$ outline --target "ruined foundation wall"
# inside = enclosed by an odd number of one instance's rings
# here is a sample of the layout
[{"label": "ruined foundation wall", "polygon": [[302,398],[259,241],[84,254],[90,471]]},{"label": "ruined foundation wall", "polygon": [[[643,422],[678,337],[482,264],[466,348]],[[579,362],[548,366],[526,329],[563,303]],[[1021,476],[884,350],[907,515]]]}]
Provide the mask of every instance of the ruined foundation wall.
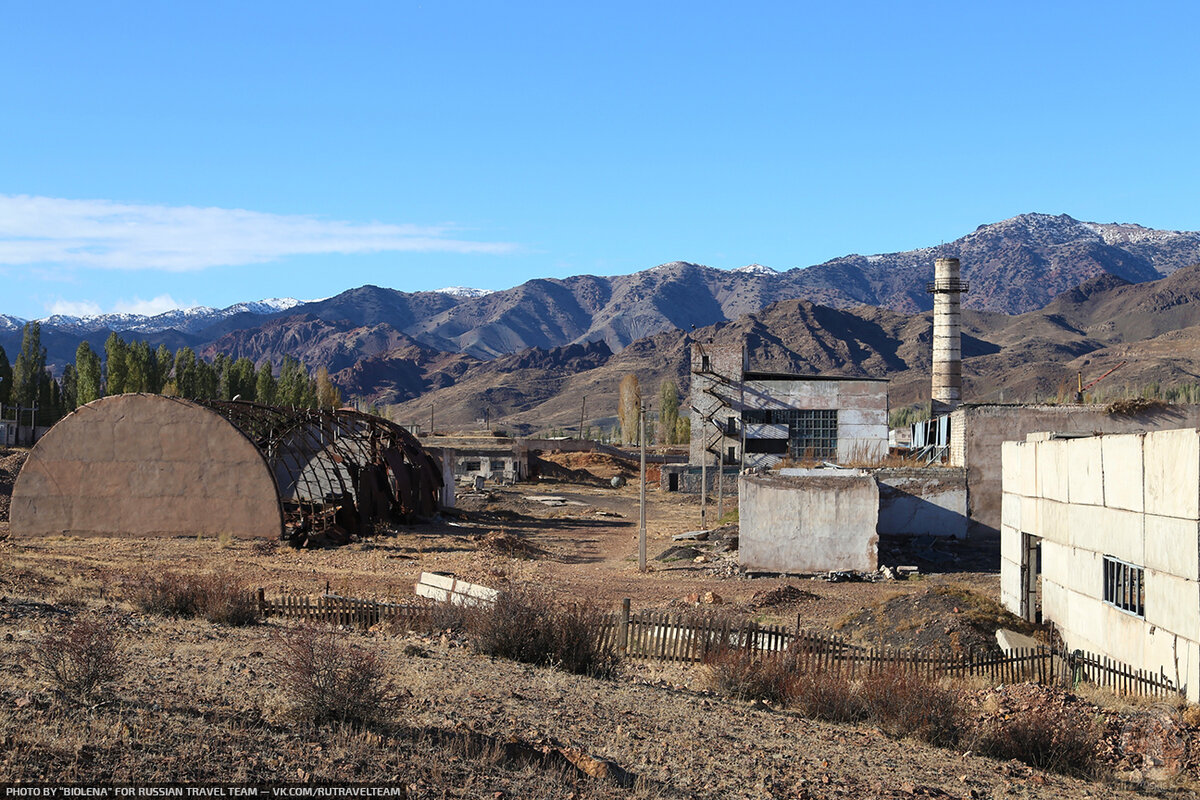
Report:
[{"label": "ruined foundation wall", "polygon": [[239,537],[277,537],[283,527],[276,483],[256,446],[224,418],[212,411],[183,400],[155,395],[128,394],[103,398],[78,409],[55,426],[31,452],[14,488],[9,525],[13,537],[66,534],[77,535],[231,535]]}]

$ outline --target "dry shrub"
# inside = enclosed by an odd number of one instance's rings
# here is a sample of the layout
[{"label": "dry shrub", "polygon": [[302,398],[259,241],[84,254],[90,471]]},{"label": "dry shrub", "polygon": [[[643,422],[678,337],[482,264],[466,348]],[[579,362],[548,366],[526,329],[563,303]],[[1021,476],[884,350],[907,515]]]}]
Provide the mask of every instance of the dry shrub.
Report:
[{"label": "dry shrub", "polygon": [[711,688],[728,696],[742,700],[761,700],[777,705],[782,705],[789,701],[793,693],[793,684],[796,678],[788,659],[774,655],[761,655],[742,648],[723,648],[710,651],[704,654],[702,661],[706,668]]},{"label": "dry shrub", "polygon": [[860,683],[859,692],[867,720],[888,734],[897,737],[913,737],[931,744],[949,746],[957,742],[961,731],[963,716],[960,694],[901,666],[897,665],[884,667],[865,676]]},{"label": "dry shrub", "polygon": [[393,702],[392,686],[376,653],[355,645],[331,626],[323,627],[305,625],[278,637],[275,662],[283,688],[297,716],[315,723],[338,722],[352,724],[364,724],[376,721]]},{"label": "dry shrub", "polygon": [[92,616],[81,616],[63,621],[54,626],[33,645],[31,654],[33,662],[42,674],[49,679],[60,693],[71,699],[86,705],[100,697],[111,682],[119,678],[124,670],[120,639],[111,622]]},{"label": "dry shrub", "polygon": [[169,571],[157,575],[145,574],[136,578],[132,601],[144,611],[164,616],[189,618],[199,616],[217,624],[240,626],[252,624],[260,619],[261,613],[254,595],[225,572],[214,572],[207,575],[183,575]]},{"label": "dry shrub", "polygon": [[470,613],[468,629],[475,649],[480,653],[526,663],[556,667],[571,673],[603,678],[614,677],[619,667],[619,657],[613,648],[602,646],[599,639],[601,612],[591,605],[558,606],[545,594],[527,590],[519,590],[502,594],[491,609],[476,608]]},{"label": "dry shrub", "polygon": [[1046,705],[1034,705],[1001,718],[992,717],[980,723],[975,733],[976,740],[973,750],[1003,760],[1016,759],[1038,768],[1075,776],[1089,777],[1094,775],[1099,764],[1099,749],[1102,733],[1097,722],[1081,714]]},{"label": "dry shrub", "polygon": [[797,674],[793,682],[790,704],[802,715],[809,718],[835,722],[859,722],[867,719],[868,713],[858,688],[848,677],[839,672],[804,671]]}]

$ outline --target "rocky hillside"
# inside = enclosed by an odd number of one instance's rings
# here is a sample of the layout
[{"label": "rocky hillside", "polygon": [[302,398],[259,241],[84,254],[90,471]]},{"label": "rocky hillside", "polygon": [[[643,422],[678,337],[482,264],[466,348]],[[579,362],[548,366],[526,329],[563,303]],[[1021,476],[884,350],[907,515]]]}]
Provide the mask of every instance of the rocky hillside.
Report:
[{"label": "rocky hillside", "polygon": [[[845,256],[822,264],[779,272],[757,265],[728,271],[677,261],[627,275],[532,280],[507,290],[485,293],[461,290],[411,293],[369,285],[265,315],[263,304],[238,304],[209,318],[202,314],[183,314],[175,328],[169,325],[170,314],[127,329],[129,335],[178,347],[182,342],[212,354],[223,347],[257,361],[278,361],[284,351],[334,371],[406,343],[487,360],[533,347],[548,349],[576,343],[603,342],[615,353],[636,340],[664,331],[698,328],[736,319],[783,300],[803,299],[833,308],[852,309],[865,304],[913,314],[932,307],[925,289],[937,255],[958,255],[971,288],[964,301],[968,309],[1020,314],[1040,309],[1057,296],[1099,276],[1135,283],[1156,280],[1200,261],[1200,233],[1153,230],[1136,225],[1081,222],[1065,215],[1025,214],[978,229],[948,244],[899,253]],[[71,359],[80,336],[102,343],[109,329],[60,317],[45,321],[44,332],[51,362],[60,365]],[[0,317],[0,345],[11,353],[19,349],[20,320]]]},{"label": "rocky hillside", "polygon": [[[1086,383],[1124,360],[1125,364],[1100,387],[1112,392],[1157,382],[1165,386],[1200,382],[1200,267],[1191,267],[1156,282],[1134,285],[1113,276],[1102,276],[1062,295],[1047,308],[1020,315],[968,310],[964,314],[964,395],[972,401],[1029,401],[1071,392],[1081,371]],[[446,427],[469,427],[486,415],[519,431],[577,427],[582,405],[591,424],[611,425],[616,412],[618,384],[624,375],[632,372],[651,393],[668,377],[685,389],[688,378],[687,333],[671,331],[638,340],[613,355],[598,350],[581,360],[578,346],[537,351],[535,355],[477,362],[453,378],[439,374],[423,376],[425,391],[417,400],[396,394],[395,416],[402,421],[424,419],[431,404]],[[728,344],[745,339],[755,368],[810,374],[832,374],[889,377],[892,408],[928,399],[932,322],[931,313],[906,314],[880,308],[836,309],[802,300],[787,300],[735,320],[698,329],[689,335]],[[402,358],[390,362],[397,375],[408,369]],[[375,399],[389,401],[386,392]]]}]

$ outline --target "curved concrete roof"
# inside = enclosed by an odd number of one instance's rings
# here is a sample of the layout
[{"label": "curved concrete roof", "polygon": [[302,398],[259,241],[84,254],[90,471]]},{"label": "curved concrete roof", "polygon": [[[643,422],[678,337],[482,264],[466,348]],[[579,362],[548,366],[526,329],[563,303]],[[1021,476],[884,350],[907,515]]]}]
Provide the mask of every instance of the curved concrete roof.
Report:
[{"label": "curved concrete roof", "polygon": [[255,444],[235,426],[215,411],[182,399],[148,394],[125,394],[98,399],[76,410],[53,427],[33,448],[14,487],[10,511],[10,532],[14,537],[63,534],[80,535],[231,535],[241,537],[279,537],[283,522],[279,494],[273,474]]}]

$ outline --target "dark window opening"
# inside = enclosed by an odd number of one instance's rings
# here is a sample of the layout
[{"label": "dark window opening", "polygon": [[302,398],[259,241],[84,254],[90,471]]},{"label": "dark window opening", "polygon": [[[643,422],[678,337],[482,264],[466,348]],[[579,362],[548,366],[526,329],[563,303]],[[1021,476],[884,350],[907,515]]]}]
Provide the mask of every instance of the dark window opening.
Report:
[{"label": "dark window opening", "polygon": [[788,440],[782,439],[764,439],[748,438],[745,443],[745,453],[784,455],[788,454]]},{"label": "dark window opening", "polygon": [[1145,617],[1144,602],[1145,589],[1144,582],[1144,568],[1124,562],[1106,555],[1103,560],[1104,580],[1104,601],[1139,617]]},{"label": "dark window opening", "polygon": [[481,461],[466,461],[464,465],[464,471],[470,472],[477,471],[481,470]]}]

